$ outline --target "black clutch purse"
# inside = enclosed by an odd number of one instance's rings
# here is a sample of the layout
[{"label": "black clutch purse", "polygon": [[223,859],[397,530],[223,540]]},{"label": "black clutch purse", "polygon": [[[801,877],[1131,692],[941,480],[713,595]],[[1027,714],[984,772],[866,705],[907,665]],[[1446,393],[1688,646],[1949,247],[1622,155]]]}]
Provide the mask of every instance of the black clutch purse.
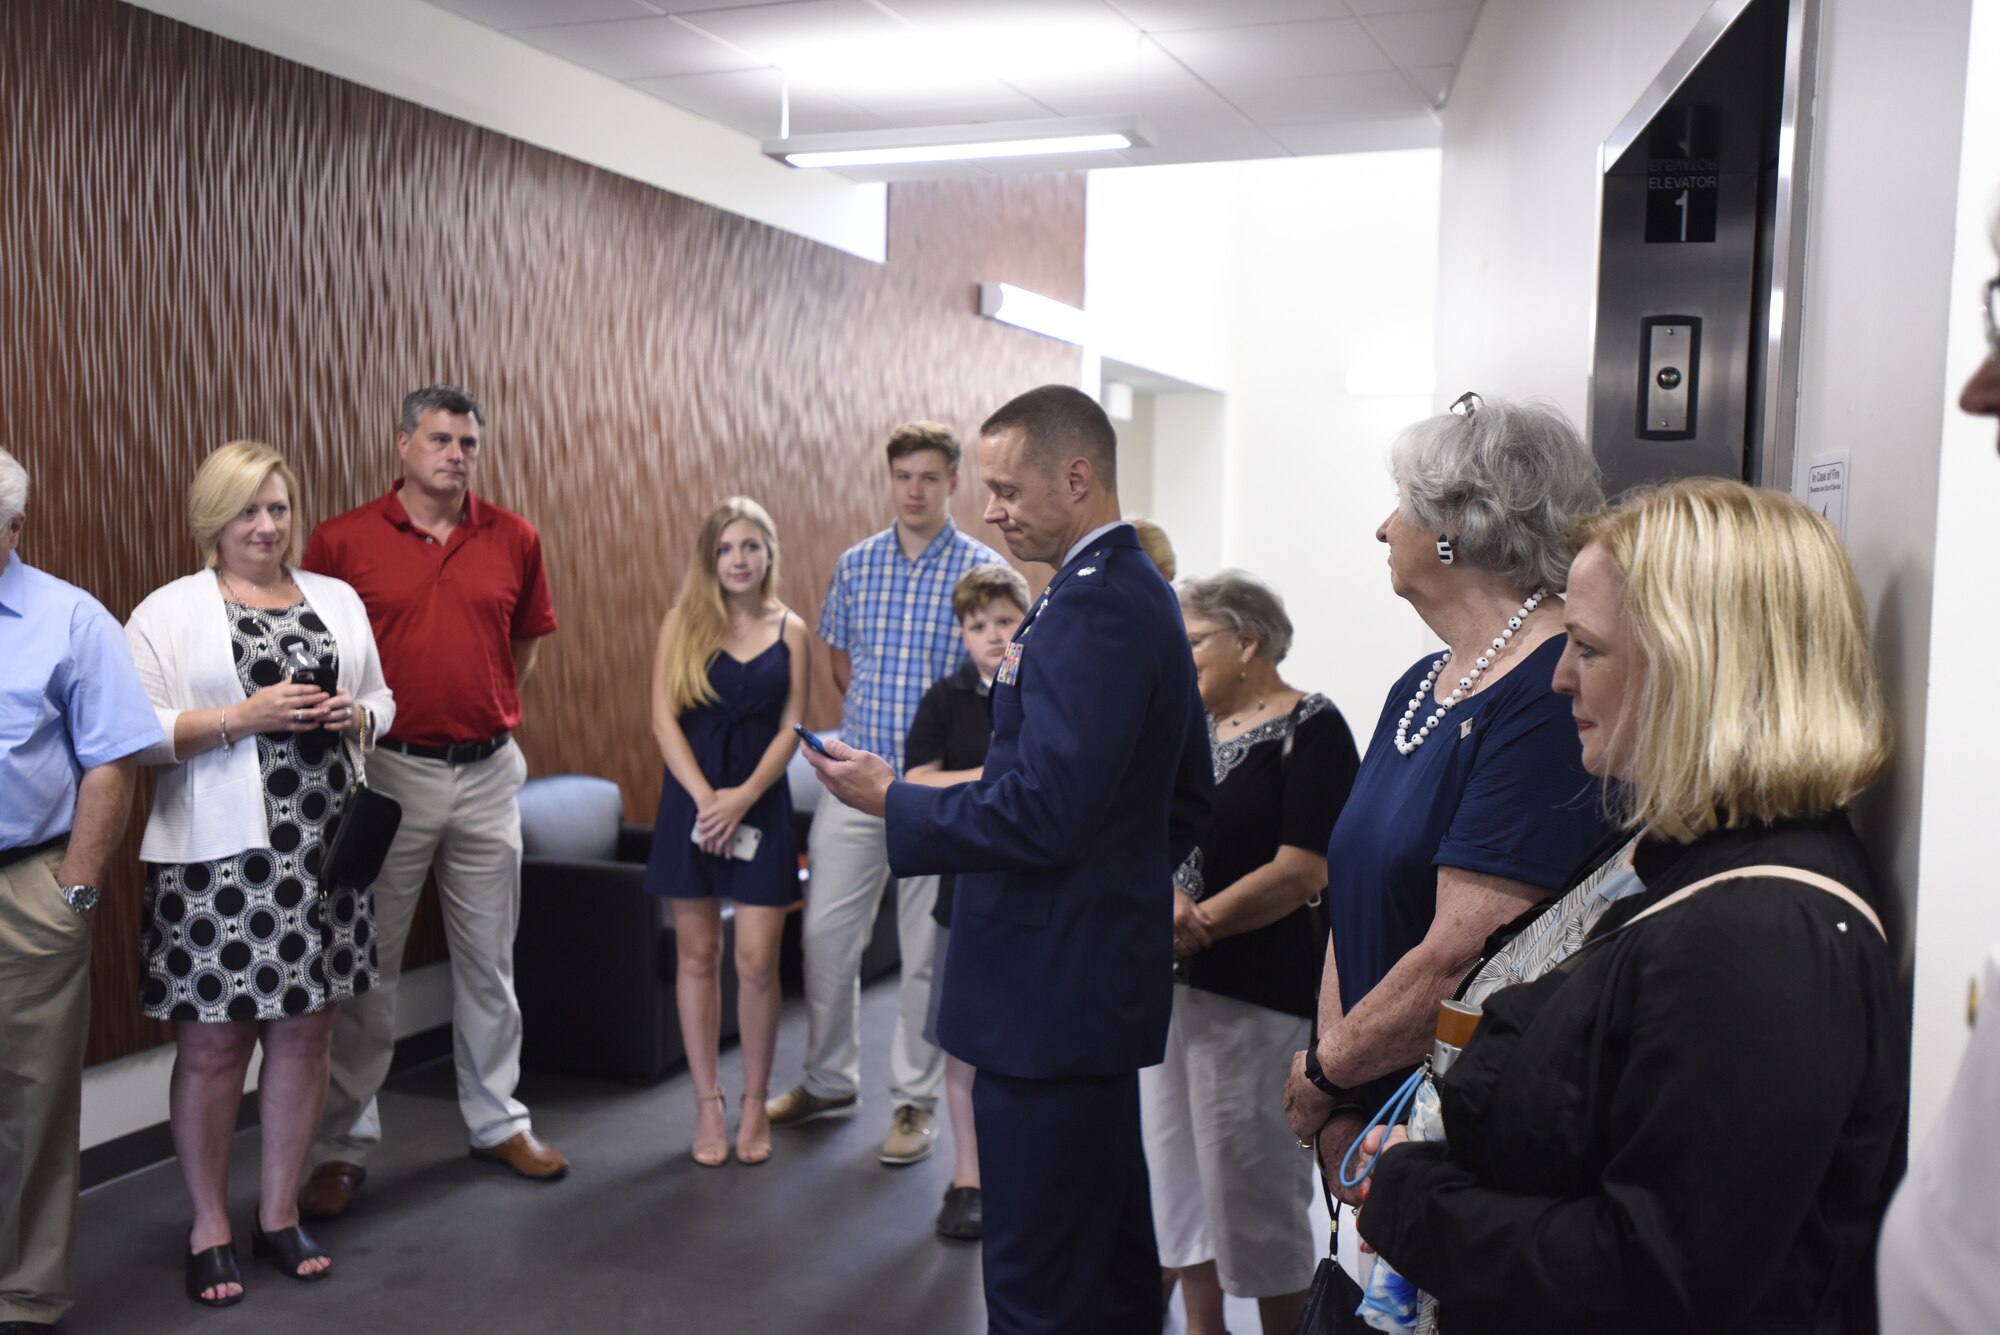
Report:
[{"label": "black clutch purse", "polygon": [[336,886],[359,890],[369,888],[380,873],[401,821],[402,809],[396,800],[366,785],[365,764],[360,749],[350,747],[343,736],[342,749],[348,756],[353,778],[339,824],[325,851],[319,876],[321,887]]}]

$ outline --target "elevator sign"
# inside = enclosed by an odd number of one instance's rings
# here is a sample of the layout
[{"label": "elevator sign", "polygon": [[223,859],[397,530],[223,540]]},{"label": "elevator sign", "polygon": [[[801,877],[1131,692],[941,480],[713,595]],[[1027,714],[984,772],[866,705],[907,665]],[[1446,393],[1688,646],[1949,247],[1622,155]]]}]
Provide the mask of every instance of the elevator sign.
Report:
[{"label": "elevator sign", "polygon": [[1817,513],[1829,521],[1844,538],[1847,530],[1846,519],[1850,472],[1850,459],[1846,452],[1817,455],[1809,460],[1807,472],[1807,503]]},{"label": "elevator sign", "polygon": [[1719,135],[1719,108],[1687,105],[1665,109],[1649,128],[1647,138],[1646,243],[1698,243],[1715,241],[1720,186]]}]

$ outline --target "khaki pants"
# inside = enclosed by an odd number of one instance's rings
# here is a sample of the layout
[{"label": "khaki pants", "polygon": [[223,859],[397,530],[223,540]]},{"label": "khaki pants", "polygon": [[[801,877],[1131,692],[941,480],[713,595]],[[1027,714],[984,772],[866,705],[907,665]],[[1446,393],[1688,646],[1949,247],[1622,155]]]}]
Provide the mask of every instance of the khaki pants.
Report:
[{"label": "khaki pants", "polygon": [[435,867],[449,948],[453,995],[454,1054],[460,1109],[473,1145],[494,1146],[529,1128],[529,1110],[512,1096],[518,1081],[522,1026],[513,980],[513,949],[519,914],[521,838],[517,794],[526,776],[526,761],[512,742],[484,761],[458,766],[381,750],[368,757],[368,782],[403,805],[401,825],[372,893],[381,984],[342,1005],[332,1044],[329,1092],[312,1160],[362,1163],[381,1137],[377,1094],[390,1069],[395,1039],[395,1003],[405,945],[426,874]]},{"label": "khaki pants", "polygon": [[[858,1093],[860,1066],[860,962],[876,921],[889,872],[884,821],[824,797],[816,809],[810,835],[810,880],[803,918],[803,953],[809,1031],[803,1081],[809,1092],[824,1098],[844,1098]],[[890,1051],[890,1091],[893,1104],[934,1108],[944,1072],[944,1054],[923,1037],[934,972],[936,875],[895,881],[901,973],[898,1019]]]},{"label": "khaki pants", "polygon": [[62,855],[59,848],[0,869],[0,1320],[51,1323],[68,1310],[80,1167],[79,1141],[81,1076],[89,1012],[90,929],[88,922],[69,908],[59,894],[55,871]]}]

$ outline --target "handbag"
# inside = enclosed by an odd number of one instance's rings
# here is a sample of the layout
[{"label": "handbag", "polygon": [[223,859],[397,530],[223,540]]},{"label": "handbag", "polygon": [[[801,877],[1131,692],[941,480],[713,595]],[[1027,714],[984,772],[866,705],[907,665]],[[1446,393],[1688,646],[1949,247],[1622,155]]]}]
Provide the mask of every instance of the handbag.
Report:
[{"label": "handbag", "polygon": [[1338,1235],[1341,1205],[1332,1197],[1318,1149],[1318,1133],[1314,1134],[1314,1157],[1319,1166],[1320,1181],[1332,1224],[1327,1255],[1321,1258],[1312,1277],[1305,1306],[1292,1335],[1378,1335],[1356,1314],[1363,1297],[1362,1290],[1338,1260]]},{"label": "handbag", "polygon": [[343,734],[342,749],[349,762],[353,779],[346,795],[345,808],[333,836],[324,851],[319,878],[321,886],[335,885],[358,890],[368,889],[379,876],[401,822],[402,808],[396,800],[366,785],[365,760],[360,750],[351,747]]}]

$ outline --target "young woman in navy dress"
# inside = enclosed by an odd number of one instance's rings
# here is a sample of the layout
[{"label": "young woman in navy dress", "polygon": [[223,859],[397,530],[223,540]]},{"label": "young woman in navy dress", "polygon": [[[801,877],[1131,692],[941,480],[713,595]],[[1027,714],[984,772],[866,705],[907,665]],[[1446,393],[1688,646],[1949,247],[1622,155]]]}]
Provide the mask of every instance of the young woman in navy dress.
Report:
[{"label": "young woman in navy dress", "polygon": [[735,903],[735,960],[744,1090],[735,1154],[746,1165],[768,1160],[771,1144],[764,1106],[780,1007],[778,952],[786,911],[800,896],[785,768],[797,745],[792,727],[804,719],[808,685],[806,628],[776,596],[779,548],[770,515],[753,500],[734,496],[715,508],[704,523],[677,602],[662,623],[653,678],[652,717],[666,770],[646,879],[647,890],[671,900],[677,939],[676,1003],[698,1105],[692,1158],[703,1166],[723,1165],[730,1156],[718,1072],[722,898]]}]

